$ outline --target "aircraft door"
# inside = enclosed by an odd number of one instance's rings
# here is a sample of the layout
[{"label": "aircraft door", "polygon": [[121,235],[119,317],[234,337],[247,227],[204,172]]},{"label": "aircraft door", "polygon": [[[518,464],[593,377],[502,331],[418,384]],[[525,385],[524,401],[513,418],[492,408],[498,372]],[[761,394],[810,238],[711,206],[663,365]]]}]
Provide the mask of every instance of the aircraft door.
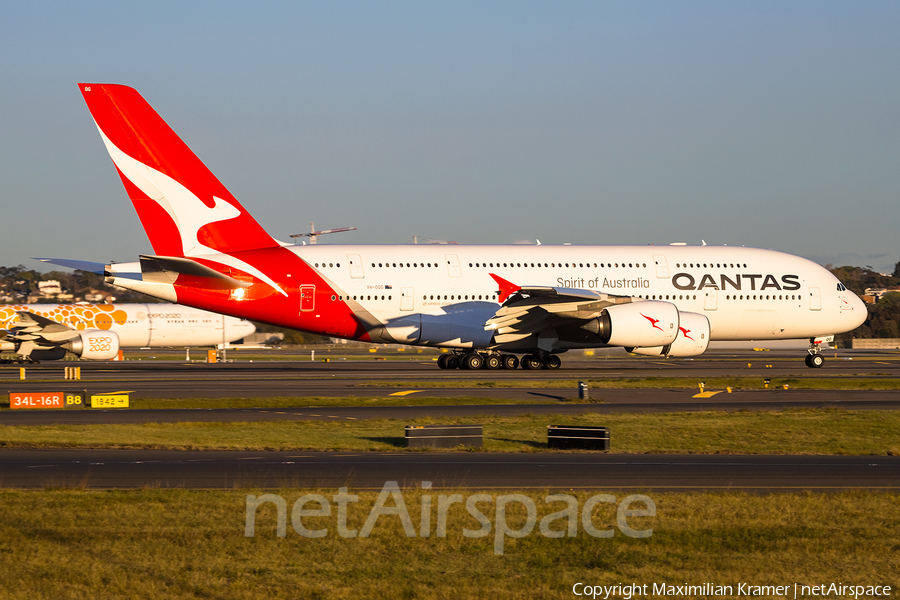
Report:
[{"label": "aircraft door", "polygon": [[146,319],[147,329],[146,339],[142,345],[149,346],[153,341],[155,337],[155,331],[157,327],[157,323],[150,310],[150,305],[143,304],[145,305],[141,305],[137,313],[137,324],[139,328]]},{"label": "aircraft door", "polygon": [[313,311],[315,307],[315,286],[311,285],[305,285],[300,288],[301,295],[300,306],[301,312]]},{"label": "aircraft door", "polygon": [[451,277],[461,277],[461,270],[459,261],[457,255],[453,254],[446,254],[445,258],[447,262],[449,275]]},{"label": "aircraft door", "polygon": [[665,279],[669,277],[668,267],[665,255],[660,255],[656,254],[658,255],[653,255],[653,259],[655,263],[656,273],[657,278],[661,279]]},{"label": "aircraft door", "polygon": [[718,290],[714,289],[705,289],[704,306],[704,311],[713,311],[717,310],[717,300]]},{"label": "aircraft door", "polygon": [[347,256],[350,267],[351,278],[355,279],[359,279],[364,278],[364,273],[363,266],[360,255],[356,254],[348,254]]},{"label": "aircraft door", "polygon": [[412,311],[414,308],[414,288],[410,287],[401,288],[401,300],[400,311]]},{"label": "aircraft door", "polygon": [[816,287],[809,288],[810,302],[810,311],[818,311],[822,309],[821,303],[821,299],[820,288]]}]

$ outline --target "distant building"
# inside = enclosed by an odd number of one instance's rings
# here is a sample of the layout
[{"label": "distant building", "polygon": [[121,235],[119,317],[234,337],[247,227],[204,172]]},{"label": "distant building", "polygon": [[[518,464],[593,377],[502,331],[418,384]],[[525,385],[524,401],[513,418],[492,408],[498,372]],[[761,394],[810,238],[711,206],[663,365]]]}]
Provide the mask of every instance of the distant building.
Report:
[{"label": "distant building", "polygon": [[37,285],[40,294],[45,297],[55,297],[62,293],[62,289],[59,280],[47,280],[45,281],[39,281]]},{"label": "distant building", "polygon": [[852,339],[852,349],[889,349],[900,350],[900,338],[866,338],[864,339]]},{"label": "distant building", "polygon": [[100,290],[91,289],[89,293],[85,294],[84,299],[87,302],[97,303],[108,302],[114,302],[117,298],[106,291]]},{"label": "distant building", "polygon": [[262,345],[273,346],[282,344],[284,339],[284,334],[280,332],[256,332],[245,337],[242,341],[243,344],[252,345]]},{"label": "distant building", "polygon": [[865,289],[864,293],[861,297],[864,301],[870,304],[873,304],[882,299],[884,295],[894,292],[900,292],[900,287],[896,287],[894,288],[869,288]]}]

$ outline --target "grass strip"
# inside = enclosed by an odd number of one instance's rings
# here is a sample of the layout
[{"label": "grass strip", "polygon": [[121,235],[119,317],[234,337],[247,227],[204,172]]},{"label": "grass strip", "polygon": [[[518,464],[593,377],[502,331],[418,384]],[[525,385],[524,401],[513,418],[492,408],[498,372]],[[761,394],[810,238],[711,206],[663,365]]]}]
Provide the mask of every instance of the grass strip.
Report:
[{"label": "grass strip", "polygon": [[[526,379],[504,380],[482,380],[467,378],[456,380],[388,381],[358,382],[357,387],[436,388],[555,388],[568,389],[577,388],[579,381],[586,381],[592,388],[605,389],[697,389],[700,381],[704,382],[706,390],[723,390],[728,387],[739,390],[752,390],[767,389],[764,377],[659,377],[580,379],[576,377],[570,380],[530,380]],[[786,384],[792,389],[819,390],[900,390],[900,379],[893,377],[884,377],[837,375],[833,377],[771,377],[768,389],[781,388]]]},{"label": "grass strip", "polygon": [[[537,397],[533,399],[495,398],[469,396],[444,398],[408,395],[395,397],[389,396],[378,397],[362,396],[332,397],[274,397],[157,398],[130,398],[130,409],[209,409],[218,408],[241,409],[264,408],[296,408],[319,407],[351,407],[422,406],[492,405],[548,404],[548,397]],[[0,396],[0,403],[6,402],[5,406],[0,406],[0,413],[9,409],[9,396]]]},{"label": "grass strip", "polygon": [[[416,532],[408,538],[397,515],[379,516],[370,536],[346,538],[336,535],[337,509],[333,503],[331,517],[303,517],[306,529],[326,529],[324,538],[303,538],[292,528],[291,507],[302,494],[319,493],[331,503],[336,490],[287,490],[273,491],[287,501],[286,537],[276,536],[276,507],[271,503],[257,509],[254,537],[245,537],[246,497],[265,493],[259,490],[209,491],[169,490],[109,491],[52,490],[32,492],[0,491],[0,552],[4,557],[4,575],[0,580],[0,598],[66,599],[97,598],[189,598],[251,599],[288,598],[351,599],[363,598],[472,599],[571,598],[573,584],[609,585],[632,582],[652,588],[653,583],[686,584],[817,585],[833,583],[900,586],[900,495],[889,493],[788,494],[752,495],[733,493],[653,493],[657,516],[628,518],[633,529],[653,529],[650,538],[629,538],[617,529],[615,504],[598,503],[590,515],[594,527],[614,533],[609,539],[587,535],[579,518],[575,537],[550,538],[540,534],[538,527],[520,539],[505,538],[504,555],[493,554],[497,519],[493,502],[479,505],[492,526],[486,537],[464,537],[463,530],[483,527],[460,502],[449,506],[445,538],[436,536],[437,493],[403,489],[402,495]],[[347,529],[360,531],[375,502],[378,492],[357,492],[360,501],[347,505]],[[538,521],[563,506],[546,504],[544,492],[522,492],[536,504]],[[429,536],[420,535],[423,492],[433,498]],[[509,503],[505,519],[511,529],[523,527],[524,505]],[[580,510],[591,494],[572,491]],[[554,520],[550,528],[565,531],[566,520]],[[463,500],[473,491],[458,490]]]},{"label": "grass strip", "polygon": [[479,416],[461,418],[377,419],[373,420],[233,422],[217,423],[199,422],[130,424],[7,426],[0,428],[0,447],[148,448],[262,450],[406,451],[403,426],[442,423],[481,423],[484,428],[484,451],[511,452],[546,452],[546,426],[568,424],[610,427],[612,451],[622,453],[780,454],[874,455],[900,454],[900,415],[897,411],[821,409],[793,409],[781,411],[709,412],[652,414],[591,414],[557,416],[549,415],[513,417]]},{"label": "grass strip", "polygon": [[444,398],[413,395],[372,397],[364,396],[330,397],[292,397],[222,398],[177,398],[173,399],[135,398],[130,401],[132,408],[148,409],[213,408],[293,408],[316,407],[354,407],[417,406],[495,405],[532,404],[546,404],[549,399],[542,397],[533,399],[497,398],[470,396]]}]

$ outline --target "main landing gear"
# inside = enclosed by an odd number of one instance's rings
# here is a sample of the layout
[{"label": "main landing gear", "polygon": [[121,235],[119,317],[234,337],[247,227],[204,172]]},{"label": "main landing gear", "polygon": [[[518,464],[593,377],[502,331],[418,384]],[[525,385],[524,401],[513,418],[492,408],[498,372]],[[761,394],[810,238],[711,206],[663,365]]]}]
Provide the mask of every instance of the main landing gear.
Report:
[{"label": "main landing gear", "polygon": [[482,369],[492,370],[497,369],[515,369],[521,366],[525,370],[548,369],[559,369],[561,365],[561,360],[558,356],[550,354],[542,355],[535,354],[522,357],[521,361],[513,354],[501,354],[493,352],[468,352],[462,353],[442,354],[437,361],[438,367],[442,369],[454,369],[459,368],[471,370]]}]

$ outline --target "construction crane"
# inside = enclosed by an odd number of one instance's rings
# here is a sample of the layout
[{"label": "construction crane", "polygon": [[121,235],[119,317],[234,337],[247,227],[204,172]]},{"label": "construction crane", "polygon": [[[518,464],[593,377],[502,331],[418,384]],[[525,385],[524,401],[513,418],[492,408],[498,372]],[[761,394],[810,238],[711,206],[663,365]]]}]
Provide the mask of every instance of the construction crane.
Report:
[{"label": "construction crane", "polygon": [[317,244],[317,236],[326,234],[350,231],[357,230],[357,227],[342,227],[324,230],[316,231],[314,227],[314,223],[310,222],[310,233],[292,234],[289,236],[292,238],[309,237],[311,246]]}]

